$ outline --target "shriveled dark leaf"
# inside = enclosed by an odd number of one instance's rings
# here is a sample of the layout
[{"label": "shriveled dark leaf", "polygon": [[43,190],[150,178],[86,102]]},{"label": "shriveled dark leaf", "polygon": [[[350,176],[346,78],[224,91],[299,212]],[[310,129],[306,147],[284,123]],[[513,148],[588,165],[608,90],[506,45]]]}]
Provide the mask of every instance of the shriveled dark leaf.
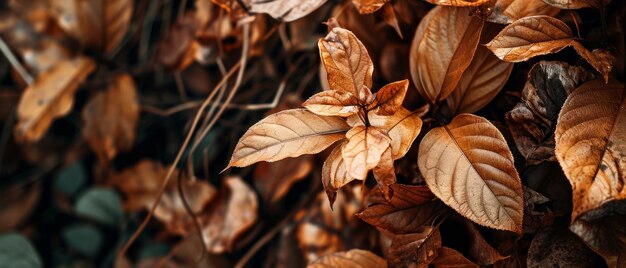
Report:
[{"label": "shriveled dark leaf", "polygon": [[395,267],[423,267],[427,267],[437,256],[438,252],[441,247],[441,236],[437,227],[427,226],[423,226],[414,233],[400,234],[396,235],[392,238],[392,242],[388,250],[388,257],[390,266]]}]

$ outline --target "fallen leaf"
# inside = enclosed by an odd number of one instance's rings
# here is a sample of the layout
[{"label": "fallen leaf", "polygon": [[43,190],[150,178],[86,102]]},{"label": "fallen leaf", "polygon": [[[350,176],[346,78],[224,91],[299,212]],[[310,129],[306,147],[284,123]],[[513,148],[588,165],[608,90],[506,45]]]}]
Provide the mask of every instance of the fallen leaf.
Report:
[{"label": "fallen leaf", "polygon": [[552,227],[540,231],[535,235],[528,251],[528,255],[527,264],[529,268],[552,267],[595,267],[598,263],[595,263],[597,257],[595,253],[588,247],[574,234],[565,228]]},{"label": "fallen leaf", "polygon": [[157,197],[157,193],[162,182],[167,172],[161,163],[153,160],[143,159],[133,166],[125,169],[110,176],[109,183],[118,188],[125,194],[124,209],[131,212],[136,211],[150,207]]},{"label": "fallen leaf", "polygon": [[540,15],[555,16],[560,12],[560,8],[553,7],[547,4],[542,0],[497,0],[489,13],[485,19],[491,22],[503,24],[509,24],[516,20],[526,17]]},{"label": "fallen leaf", "polygon": [[611,204],[596,210],[591,217],[583,216],[576,220],[570,225],[569,229],[584,241],[590,248],[603,257],[608,267],[616,268],[623,267],[626,263],[626,229],[624,225],[626,221],[626,215],[622,212],[624,211],[623,204],[616,206]]},{"label": "fallen leaf", "polygon": [[[159,205],[154,212],[154,217],[165,224],[169,231],[183,236],[187,235],[194,234],[196,226],[193,219],[188,212],[177,188],[171,185],[167,191],[160,197]],[[190,180],[186,178],[179,178],[184,180],[182,183],[182,189],[185,200],[189,206],[189,209],[196,215],[200,215],[204,209],[215,196],[216,192],[215,188],[205,181],[194,180]],[[147,209],[152,206],[152,203],[145,208]]]},{"label": "fallen leaf", "polygon": [[458,84],[452,93],[446,100],[453,114],[468,113],[472,113],[476,112],[493,100],[503,87],[509,77],[513,68],[513,64],[499,60],[487,49],[481,46],[477,48],[476,52],[472,61],[463,74]]},{"label": "fallen leaf", "polygon": [[161,64],[166,67],[173,70],[180,71],[184,70],[194,62],[196,55],[201,48],[199,43],[196,40],[196,25],[195,21],[184,18],[176,21],[171,25],[167,35],[163,38],[159,44],[157,54],[158,59]]},{"label": "fallen leaf", "polygon": [[372,126],[368,127],[364,126],[355,126],[346,133],[347,143],[343,144],[342,149],[342,156],[345,162],[348,175],[354,179],[363,180],[366,178],[368,172],[379,164],[382,155],[389,146],[391,141],[390,137],[380,129]]},{"label": "fallen leaf", "polygon": [[338,27],[333,27],[325,37],[318,42],[321,60],[327,73],[327,78],[330,90],[344,91],[349,92],[358,97],[359,93],[364,86],[371,90],[372,82],[373,64],[364,45],[361,42],[351,31]]},{"label": "fallen leaf", "polygon": [[470,114],[462,114],[457,116],[446,126],[434,128],[424,137],[419,147],[418,166],[432,192],[445,203],[467,218],[481,225],[495,229],[512,231],[518,233],[522,233],[523,205],[523,196],[521,182],[514,165],[512,155],[504,138],[498,129],[486,119]]},{"label": "fallen leaf", "polygon": [[333,206],[336,196],[336,191],[347,184],[356,179],[349,175],[346,166],[344,159],[342,155],[342,149],[345,143],[344,141],[343,143],[335,147],[325,161],[322,168],[322,181],[324,188],[329,200],[331,208]]},{"label": "fallen leaf", "polygon": [[352,0],[352,2],[355,6],[361,15],[362,14],[370,14],[375,12],[382,8],[386,3],[390,1],[391,0]]},{"label": "fallen leaf", "polygon": [[82,115],[85,124],[82,135],[85,140],[103,163],[111,160],[121,151],[125,151],[131,149],[135,141],[136,129],[139,119],[139,106],[137,92],[135,83],[130,75],[124,73],[116,76],[106,90],[99,92],[91,98],[84,108]]},{"label": "fallen leaf", "polygon": [[382,115],[394,115],[397,111],[401,109],[404,98],[408,88],[409,82],[406,78],[405,80],[395,82],[388,84],[384,86],[376,93],[375,97],[378,108],[375,114]]},{"label": "fallen leaf", "polygon": [[74,99],[74,95],[79,86],[95,68],[95,64],[91,59],[84,57],[79,57],[69,60],[65,60],[61,61],[46,71],[39,74],[33,84],[24,91],[18,105],[17,112],[18,122],[15,128],[16,139],[20,141],[29,142],[34,142],[40,139],[50,126],[53,120],[69,113],[73,105]]},{"label": "fallen leaf", "polygon": [[52,1],[52,5],[56,7],[58,25],[70,35],[78,40],[87,47],[96,50],[109,54],[113,52],[121,43],[130,25],[133,11],[133,1],[129,0],[88,0],[84,1]]},{"label": "fallen leaf", "polygon": [[311,263],[306,267],[311,268],[322,268],[326,267],[347,268],[356,268],[360,267],[365,268],[383,268],[387,267],[386,261],[382,258],[368,251],[364,250],[357,249],[353,249],[345,252],[339,252],[328,255],[321,258]]},{"label": "fallen leaf", "polygon": [[388,258],[390,266],[395,267],[418,267],[427,267],[437,256],[438,251],[442,244],[438,227],[424,226],[418,232],[406,234],[395,235],[392,239],[392,243],[388,250]]},{"label": "fallen leaf", "polygon": [[445,206],[438,201],[434,201],[434,196],[426,186],[418,186],[399,184],[394,184],[390,186],[393,193],[390,199],[385,198],[383,190],[381,186],[377,186],[368,196],[366,200],[369,204],[367,208],[356,215],[362,220],[378,228],[381,228],[395,234],[410,233],[415,232],[423,226],[429,225],[433,223],[434,219],[446,212]]},{"label": "fallen leaf", "polygon": [[581,84],[594,78],[595,76],[581,67],[573,66],[563,62],[555,62],[541,61],[533,66],[529,72],[527,80],[523,90],[521,100],[511,111],[506,114],[506,121],[519,151],[526,159],[527,164],[534,165],[544,161],[556,161],[554,154],[554,132],[559,111],[569,94]]},{"label": "fallen leaf", "polygon": [[306,16],[324,4],[327,0],[255,0],[251,0],[249,3],[248,11],[254,13],[264,13],[268,14],[274,18],[286,22],[290,22]]},{"label": "fallen leaf", "polygon": [[497,57],[505,61],[514,62],[518,62],[525,61],[536,56],[544,55],[558,52],[566,47],[571,46],[605,78],[605,82],[608,82],[608,76],[612,68],[613,60],[613,56],[604,50],[595,50],[591,52],[575,40],[570,28],[564,22],[549,16],[541,15],[522,18],[505,27],[495,38],[486,45]]},{"label": "fallen leaf", "polygon": [[346,117],[357,113],[359,110],[358,100],[355,95],[349,92],[336,90],[330,90],[326,91],[323,91],[314,95],[304,102],[302,106],[308,110],[316,114],[326,116],[339,116]]},{"label": "fallen leaf", "polygon": [[524,205],[524,209],[523,232],[526,234],[534,234],[539,230],[549,226],[553,225],[555,214],[548,208],[541,209],[542,206],[547,206],[551,200],[545,196],[540,193],[535,191],[529,187],[523,186],[525,204]]},{"label": "fallen leaf", "polygon": [[436,268],[478,268],[479,266],[471,261],[467,259],[467,258],[457,251],[451,248],[445,247],[440,247],[438,251],[437,256],[430,264]]},{"label": "fallen leaf", "polygon": [[306,154],[312,154],[320,152],[335,142],[344,138],[344,134],[349,128],[345,121],[338,117],[319,116],[304,109],[292,109],[283,111],[270,115],[249,128],[239,141],[235,148],[229,164],[227,168],[234,166],[239,167],[247,166],[260,161],[272,162],[289,157],[294,157]]},{"label": "fallen leaf", "polygon": [[618,201],[626,198],[626,190],[623,186],[626,182],[626,94],[623,84],[611,80],[607,85],[600,80],[592,80],[582,85],[569,95],[559,114],[555,135],[556,145],[556,157],[572,186],[573,192],[573,203],[572,222],[580,216],[610,201]]},{"label": "fallen leaf", "polygon": [[236,239],[253,225],[257,220],[258,201],[255,193],[240,177],[226,177],[223,181],[229,193],[218,200],[217,206],[211,210],[204,221],[204,225],[202,230],[203,238],[208,251],[215,254],[227,252],[231,252]]},{"label": "fallen leaf", "polygon": [[447,6],[460,7],[474,7],[478,6],[483,5],[489,2],[491,0],[425,0],[428,2],[437,5]]},{"label": "fallen leaf", "polygon": [[[432,103],[440,102],[451,94],[461,78],[462,74],[469,65],[473,57],[478,44],[481,30],[484,22],[478,18],[470,16],[469,8],[442,7],[438,6],[429,12],[428,16],[420,24],[411,45],[410,54],[410,68],[413,81],[421,95]],[[440,44],[448,44],[443,46]]]},{"label": "fallen leaf", "polygon": [[272,204],[277,202],[284,197],[295,183],[307,177],[311,172],[313,168],[313,163],[314,157],[310,155],[304,155],[296,158],[289,158],[274,162],[260,162],[255,166],[254,177],[255,184],[261,195],[266,203]]},{"label": "fallen leaf", "polygon": [[602,3],[599,1],[604,1],[602,0],[542,0],[546,3],[552,6],[563,9],[577,9],[589,7],[593,7],[598,8],[602,7]]}]

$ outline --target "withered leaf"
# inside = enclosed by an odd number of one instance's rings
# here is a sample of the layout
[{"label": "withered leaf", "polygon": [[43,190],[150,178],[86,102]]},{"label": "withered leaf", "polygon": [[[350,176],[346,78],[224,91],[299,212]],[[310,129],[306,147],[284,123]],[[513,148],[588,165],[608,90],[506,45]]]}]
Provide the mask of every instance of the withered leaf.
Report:
[{"label": "withered leaf", "polygon": [[466,258],[465,256],[457,251],[451,248],[445,247],[440,247],[438,251],[437,257],[430,264],[436,268],[478,268],[479,266]]},{"label": "withered leaf", "polygon": [[31,185],[25,185],[21,187],[12,189],[4,192],[0,206],[0,216],[3,220],[0,224],[0,232],[7,232],[18,229],[20,224],[24,222],[34,211],[40,199],[42,191],[41,183],[37,182]]},{"label": "withered leaf", "polygon": [[497,57],[505,61],[514,62],[518,62],[525,61],[533,57],[558,52],[566,47],[571,46],[604,77],[608,83],[608,75],[612,69],[613,59],[609,53],[603,50],[598,50],[592,53],[575,40],[570,28],[563,22],[555,18],[543,15],[522,18],[505,27],[493,40],[486,45]]},{"label": "withered leaf", "polygon": [[596,257],[593,251],[588,247],[574,234],[565,228],[552,227],[538,232],[533,239],[528,252],[527,264],[529,268],[552,267],[594,267],[594,260]]},{"label": "withered leaf", "polygon": [[340,145],[334,148],[328,157],[325,161],[322,168],[322,182],[326,193],[330,202],[331,207],[333,206],[336,196],[336,191],[345,185],[349,183],[355,179],[349,174],[344,160],[342,154],[342,149],[345,144],[345,142]]},{"label": "withered leaf", "polygon": [[359,93],[364,86],[371,90],[372,82],[373,64],[366,48],[356,36],[351,31],[338,27],[333,27],[325,38],[321,39],[318,43],[320,53],[320,57],[327,73],[327,78],[330,90],[347,91],[358,97]]},{"label": "withered leaf", "polygon": [[623,203],[616,206],[613,204],[608,204],[595,211],[591,217],[588,217],[589,214],[582,216],[571,224],[569,228],[572,232],[579,236],[585,243],[597,253],[602,256],[609,267],[615,268],[624,267],[626,264],[626,228],[623,223],[626,222],[626,214],[625,216]]},{"label": "withered leaf", "polygon": [[368,127],[364,126],[355,126],[346,133],[347,143],[342,144],[342,156],[345,162],[348,175],[354,179],[363,180],[366,178],[368,171],[377,166],[381,160],[382,154],[389,148],[391,140],[389,136],[382,130],[373,126]]},{"label": "withered leaf", "polygon": [[560,12],[560,8],[553,7],[547,4],[542,0],[497,0],[490,13],[486,18],[487,21],[503,24],[508,24],[519,19],[530,16],[541,15],[554,16]]},{"label": "withered leaf", "polygon": [[373,168],[373,173],[385,196],[390,196],[389,189],[388,187],[396,182],[396,177],[394,163],[394,159],[392,158],[391,147],[388,147],[383,153],[379,162],[377,166]]},{"label": "withered leaf", "polygon": [[256,165],[254,176],[255,184],[261,195],[265,201],[270,204],[275,203],[285,196],[293,184],[307,177],[313,168],[313,163],[314,157],[310,155],[304,155],[294,158],[289,158],[274,162],[261,162]]},{"label": "withered leaf", "polygon": [[139,107],[136,87],[132,77],[125,73],[116,76],[106,90],[98,93],[92,97],[85,107],[82,114],[85,124],[83,132],[83,137],[102,162],[106,162],[114,158],[119,151],[128,150],[133,146],[136,133],[136,129],[139,119]]},{"label": "withered leaf", "polygon": [[353,249],[345,252],[339,252],[328,255],[321,258],[313,262],[306,267],[311,268],[323,268],[327,267],[346,268],[383,268],[387,267],[387,262],[382,258],[369,251],[357,249]]},{"label": "withered leaf", "polygon": [[344,133],[350,128],[340,117],[320,116],[305,109],[291,109],[272,114],[252,126],[242,137],[235,148],[228,167],[234,166],[239,167],[247,166],[260,161],[272,162],[289,157],[294,157],[306,154],[312,154],[320,152],[338,140],[344,138]]},{"label": "withered leaf", "polygon": [[470,16],[469,8],[442,7],[438,6],[429,12],[428,19],[424,19],[420,24],[411,45],[410,54],[410,68],[413,81],[421,95],[428,99],[432,104],[444,99],[450,95],[458,83],[463,73],[470,63],[478,44],[481,30],[484,22],[478,18]]},{"label": "withered leaf", "polygon": [[452,93],[447,99],[447,103],[453,114],[468,113],[473,113],[479,110],[489,103],[497,94],[502,88],[508,79],[513,68],[513,64],[499,60],[488,50],[481,46],[477,50],[470,64],[463,74],[458,84]]},{"label": "withered leaf", "polygon": [[395,235],[392,239],[392,243],[388,250],[388,257],[390,266],[395,267],[414,267],[415,264],[418,267],[427,267],[437,256],[439,249],[442,245],[441,236],[437,227],[423,226],[418,232],[406,234]]},{"label": "withered leaf", "polygon": [[[383,19],[389,26],[393,27],[396,32],[401,39],[403,39],[403,35],[401,30],[400,27],[396,13],[392,4],[388,5],[384,5],[381,15]],[[390,72],[394,72],[397,70],[394,70]]]},{"label": "withered leaf", "polygon": [[401,107],[408,88],[409,81],[407,79],[395,82],[388,84],[384,86],[376,93],[375,97],[378,108],[375,114],[382,115],[392,115],[396,113]]},{"label": "withered leaf", "polygon": [[433,220],[440,215],[446,212],[445,206],[440,202],[434,201],[434,196],[426,186],[416,186],[400,184],[394,184],[390,186],[394,195],[389,199],[385,199],[383,190],[381,186],[377,186],[367,197],[367,202],[371,204],[364,210],[356,215],[361,219],[377,228],[381,228],[396,234],[417,232],[420,227],[432,224]]},{"label": "withered leaf", "polygon": [[542,0],[546,3],[552,6],[563,9],[577,9],[589,7],[594,7],[598,8],[602,6],[600,2],[604,0]]},{"label": "withered leaf", "polygon": [[328,90],[315,94],[303,103],[303,107],[316,114],[326,116],[339,116],[346,117],[355,114],[359,111],[358,101],[356,96],[349,92],[336,90]]},{"label": "withered leaf", "polygon": [[133,11],[133,1],[129,0],[89,0],[85,1],[53,1],[52,3],[58,7],[56,9],[59,13],[57,17],[59,26],[87,47],[109,54],[116,49],[123,39],[129,27]]},{"label": "withered leaf", "polygon": [[391,0],[352,0],[352,2],[356,7],[359,13],[362,14],[370,14],[375,12],[382,8],[386,3],[390,1]]},{"label": "withered leaf", "polygon": [[324,4],[327,0],[255,0],[251,0],[249,3],[249,12],[256,13],[264,13],[268,14],[274,18],[286,22],[294,21],[311,13]]},{"label": "withered leaf", "polygon": [[601,80],[592,80],[582,85],[570,94],[559,114],[555,135],[556,145],[556,157],[572,186],[573,192],[573,203],[572,222],[583,214],[599,207],[606,202],[616,200],[626,199],[626,190],[623,186],[626,182],[626,94],[623,84],[611,80],[606,86]]},{"label": "withered leaf", "polygon": [[474,7],[478,6],[483,5],[489,2],[491,0],[425,0],[428,2],[437,5],[447,6],[462,7]]},{"label": "withered leaf", "polygon": [[53,120],[70,112],[74,101],[74,94],[83,80],[96,68],[95,64],[91,59],[84,57],[80,57],[73,59],[61,61],[48,70],[39,74],[36,79],[35,83],[28,87],[22,95],[17,110],[18,122],[15,129],[16,138],[21,141],[32,142],[39,140],[48,129]]},{"label": "withered leaf", "polygon": [[457,116],[446,126],[434,128],[424,137],[419,147],[418,165],[431,191],[445,203],[469,219],[481,225],[495,229],[512,231],[518,233],[522,232],[523,206],[523,196],[520,178],[515,168],[512,155],[504,138],[498,129],[487,120],[481,117],[469,114],[462,114]]},{"label": "withered leaf", "polygon": [[[163,222],[171,232],[183,235],[193,234],[195,226],[194,219],[190,216],[180,195],[176,187],[172,184],[166,192],[161,197],[157,208],[154,213],[155,218]],[[194,180],[188,180],[184,177],[185,181],[182,184],[185,199],[191,210],[197,215],[202,212],[205,207],[215,196],[216,191],[213,186],[204,181]],[[152,206],[152,201],[146,205],[146,209]]]},{"label": "withered leaf", "polygon": [[506,116],[507,123],[519,151],[526,158],[527,164],[533,165],[545,161],[556,161],[554,154],[554,132],[559,111],[569,94],[581,84],[596,77],[581,67],[572,66],[562,62],[555,62],[541,61],[533,66],[529,72],[527,80],[522,93],[522,99]]},{"label": "withered leaf", "polygon": [[218,253],[229,252],[233,250],[233,246],[237,238],[254,224],[257,220],[258,201],[255,193],[240,177],[228,177],[224,179],[224,184],[228,190],[228,194],[224,196],[220,199],[218,204],[210,213],[205,220],[202,232],[207,249],[210,253]]}]

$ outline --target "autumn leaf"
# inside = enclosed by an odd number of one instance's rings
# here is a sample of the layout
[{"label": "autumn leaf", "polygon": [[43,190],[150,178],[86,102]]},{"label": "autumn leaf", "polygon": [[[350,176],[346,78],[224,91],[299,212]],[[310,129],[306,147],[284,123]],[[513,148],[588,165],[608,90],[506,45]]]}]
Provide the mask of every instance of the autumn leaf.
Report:
[{"label": "autumn leaf", "polygon": [[376,93],[375,98],[378,109],[375,114],[382,115],[392,115],[396,113],[401,107],[408,88],[408,80],[406,79],[404,80],[395,82],[388,84],[384,86]]},{"label": "autumn leaf", "polygon": [[573,201],[572,222],[580,216],[597,208],[609,201],[618,201],[626,198],[626,192],[623,186],[626,182],[626,165],[625,161],[626,147],[626,94],[623,84],[613,81],[605,85],[601,80],[592,80],[582,85],[570,94],[559,114],[555,135],[556,145],[555,153],[558,161],[572,186],[573,194]]},{"label": "autumn leaf", "polygon": [[342,155],[342,149],[346,142],[344,142],[333,149],[329,156],[324,162],[322,169],[322,181],[324,188],[329,200],[331,207],[333,206],[336,196],[336,191],[347,184],[356,179],[349,175],[346,166],[345,162]]},{"label": "autumn leaf", "polygon": [[491,22],[503,24],[509,24],[516,20],[526,17],[540,15],[555,16],[560,12],[560,8],[553,7],[547,4],[542,0],[497,0],[489,13],[485,19]]},{"label": "autumn leaf", "polygon": [[[189,214],[185,204],[179,193],[177,187],[172,187],[160,197],[159,205],[154,212],[155,217],[164,223],[171,232],[183,235],[188,235],[194,232],[195,225],[194,220]],[[202,212],[205,207],[215,197],[216,189],[205,181],[193,180],[187,180],[182,183],[182,188],[185,195],[184,197],[191,211],[197,215]],[[151,202],[145,206],[147,210],[153,204]]]},{"label": "autumn leaf", "polygon": [[102,162],[106,162],[113,159],[118,152],[124,150],[128,150],[133,146],[136,133],[136,129],[139,119],[139,107],[136,86],[131,76],[127,74],[119,74],[112,82],[105,91],[97,93],[86,105],[83,111],[83,118],[85,122],[83,133],[84,138]]},{"label": "autumn leaf", "polygon": [[542,0],[546,3],[552,6],[563,9],[577,9],[589,7],[594,7],[598,8],[602,7],[602,5],[601,1],[604,1],[602,0]]},{"label": "autumn leaf", "polygon": [[478,44],[481,30],[483,26],[483,21],[475,17],[470,16],[469,8],[443,7],[439,6],[430,11],[426,18],[420,23],[411,45],[410,54],[410,62],[411,76],[420,94],[432,103],[443,100],[451,94],[461,78],[462,74],[469,65],[473,57]]},{"label": "autumn leaf", "polygon": [[453,114],[468,113],[472,113],[476,112],[493,100],[493,99],[503,87],[508,79],[514,65],[500,60],[484,47],[479,47],[476,52],[472,61],[463,74],[458,84],[452,93],[446,100]]},{"label": "autumn leaf", "polygon": [[294,158],[288,158],[275,162],[261,162],[257,164],[254,173],[254,179],[256,187],[266,203],[276,203],[285,196],[294,184],[306,178],[311,172],[314,167],[314,157],[310,155],[304,155]]},{"label": "autumn leaf", "polygon": [[268,14],[274,18],[286,22],[290,22],[306,16],[324,4],[327,0],[255,0],[250,0],[248,11],[254,13],[264,13]]},{"label": "autumn leaf", "polygon": [[121,43],[129,28],[133,11],[133,1],[129,0],[89,0],[85,1],[53,1],[53,5],[57,5],[58,14],[57,19],[59,26],[87,47],[96,50],[109,54],[113,52]]},{"label": "autumn leaf", "polygon": [[486,45],[497,57],[505,61],[514,62],[518,62],[525,61],[536,56],[544,55],[558,52],[566,47],[571,46],[588,62],[608,81],[608,76],[612,68],[613,57],[607,52],[603,50],[598,50],[594,52],[590,52],[583,46],[575,40],[570,28],[563,22],[555,18],[543,15],[522,18],[505,27],[493,40]]},{"label": "autumn leaf", "polygon": [[504,138],[497,128],[484,118],[468,114],[462,114],[455,117],[449,125],[435,128],[425,135],[419,147],[418,166],[432,192],[445,203],[457,211],[462,215],[479,224],[491,228],[521,233],[522,227],[523,196],[521,182],[514,165],[512,155]]},{"label": "autumn leaf", "polygon": [[24,91],[18,105],[17,112],[18,122],[15,128],[15,135],[18,140],[26,142],[33,142],[39,140],[48,129],[53,120],[69,113],[73,105],[74,99],[74,94],[80,85],[95,68],[95,64],[91,59],[84,57],[80,57],[61,61],[48,70],[39,74],[35,82]]},{"label": "autumn leaf", "polygon": [[447,6],[460,7],[474,7],[478,6],[483,5],[489,2],[491,0],[425,0],[428,2],[437,5]]},{"label": "autumn leaf", "polygon": [[370,203],[366,209],[355,215],[362,220],[378,228],[384,229],[395,234],[408,233],[416,232],[422,226],[430,225],[434,219],[446,212],[445,206],[440,201],[434,201],[434,196],[426,186],[419,186],[399,184],[394,184],[390,186],[393,193],[390,199],[385,198],[383,190],[381,186],[376,187],[368,196],[366,200]]},{"label": "autumn leaf", "polygon": [[251,127],[242,137],[235,148],[228,167],[234,166],[239,167],[247,166],[260,161],[272,162],[289,157],[294,157],[306,154],[312,154],[320,152],[342,138],[349,127],[340,117],[319,116],[304,109],[293,109],[279,112],[268,116]]},{"label": "autumn leaf", "polygon": [[626,262],[626,230],[623,223],[626,221],[626,215],[618,210],[623,209],[623,204],[617,206],[610,203],[593,212],[582,216],[573,222],[568,228],[586,243],[586,245],[603,257],[608,267],[617,268],[625,267]]},{"label": "autumn leaf", "polygon": [[542,267],[595,267],[597,255],[578,237],[566,228],[558,227],[551,227],[538,232],[533,239],[529,249],[527,262],[529,267],[537,268]]},{"label": "autumn leaf", "polygon": [[567,97],[572,91],[585,82],[596,77],[581,67],[574,66],[561,62],[555,62],[541,61],[533,66],[529,72],[527,80],[523,90],[521,100],[506,116],[507,123],[519,151],[526,158],[527,164],[533,165],[545,161],[556,161],[554,154],[555,141],[554,136],[558,114]]},{"label": "autumn leaf", "polygon": [[451,248],[445,247],[440,247],[437,253],[437,257],[431,262],[431,265],[436,268],[478,268],[479,266],[466,258],[465,256],[457,251]]},{"label": "autumn leaf", "polygon": [[338,27],[333,27],[325,38],[321,39],[318,43],[320,53],[320,57],[327,73],[327,79],[331,90],[343,91],[351,93],[357,97],[364,86],[369,90],[372,86],[372,82],[373,64],[364,45],[361,42],[351,31]]},{"label": "autumn leaf", "polygon": [[391,0],[352,0],[352,2],[355,6],[361,15],[362,14],[370,14],[375,12],[382,8],[386,3],[390,1]]},{"label": "autumn leaf", "polygon": [[336,90],[328,90],[316,94],[303,103],[303,107],[316,114],[326,116],[339,116],[346,117],[357,113],[359,109],[358,101],[355,95],[349,92]]},{"label": "autumn leaf", "polygon": [[364,126],[355,126],[346,133],[347,143],[343,144],[342,149],[342,156],[345,162],[348,175],[354,179],[363,180],[366,178],[368,171],[372,169],[378,165],[384,152],[390,145],[391,140],[389,136],[380,129],[372,126],[368,127]]},{"label": "autumn leaf", "polygon": [[258,201],[255,192],[239,177],[228,177],[223,180],[224,184],[228,190],[227,194],[220,197],[217,204],[203,220],[204,224],[202,229],[203,239],[209,252],[214,253],[232,252],[235,241],[238,237],[252,226],[257,220]]},{"label": "autumn leaf", "polygon": [[442,246],[441,236],[438,227],[424,226],[418,232],[406,234],[395,235],[392,239],[392,243],[388,250],[388,257],[390,266],[395,267],[410,267],[416,264],[419,267],[427,267],[437,256],[439,248]]},{"label": "autumn leaf", "polygon": [[380,257],[368,251],[364,250],[357,249],[353,249],[345,252],[339,252],[328,255],[321,258],[313,262],[306,267],[311,268],[322,268],[326,267],[347,268],[383,268],[387,267],[386,261]]},{"label": "autumn leaf", "polygon": [[385,5],[382,10],[381,15],[383,19],[389,26],[393,27],[396,32],[401,39],[403,39],[403,35],[401,30],[400,27],[396,13],[393,6],[391,5]]}]

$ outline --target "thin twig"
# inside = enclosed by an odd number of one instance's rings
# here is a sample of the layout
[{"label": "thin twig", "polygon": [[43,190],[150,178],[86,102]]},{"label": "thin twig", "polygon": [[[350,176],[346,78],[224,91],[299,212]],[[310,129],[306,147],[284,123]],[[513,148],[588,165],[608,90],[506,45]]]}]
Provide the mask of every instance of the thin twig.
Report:
[{"label": "thin twig", "polygon": [[203,101],[190,101],[167,109],[165,110],[158,108],[146,105],[141,106],[142,111],[158,115],[164,117],[170,116],[176,113],[191,109],[197,108],[197,107],[201,106],[202,102]]},{"label": "thin twig", "polygon": [[181,76],[181,74],[180,72],[176,72],[174,75],[177,89],[179,94],[180,99],[184,102],[187,102],[188,100],[185,87],[184,84],[184,82]]},{"label": "thin twig", "polygon": [[4,38],[0,37],[0,50],[4,55],[12,66],[15,69],[22,79],[24,81],[29,85],[31,85],[34,83],[34,79],[30,73],[28,73],[21,63],[17,59],[3,39]]}]

